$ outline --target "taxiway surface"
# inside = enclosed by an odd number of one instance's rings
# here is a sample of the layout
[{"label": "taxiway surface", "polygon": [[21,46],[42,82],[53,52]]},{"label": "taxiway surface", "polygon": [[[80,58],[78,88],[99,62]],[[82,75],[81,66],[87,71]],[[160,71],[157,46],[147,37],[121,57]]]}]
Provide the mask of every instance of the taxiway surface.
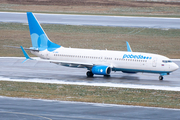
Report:
[{"label": "taxiway surface", "polygon": [[[106,78],[101,75],[96,75],[92,78],[87,78],[86,75],[87,69],[83,68],[75,68],[60,66],[52,63],[46,62],[42,62],[30,60],[24,63],[21,62],[26,58],[5,58],[1,57],[0,60],[0,80],[8,80],[10,79],[15,81],[18,80],[36,82],[40,81],[45,83],[50,81],[50,83],[59,83],[63,81],[64,82],[68,84],[67,82],[70,82],[74,84],[79,83],[86,83],[95,85],[95,84],[99,85],[103,84],[108,85],[113,84],[116,86],[120,84],[123,85],[127,85],[127,87],[131,85],[135,86],[136,85],[142,86],[143,88],[148,89],[148,87],[153,87],[157,86],[166,88],[171,87],[172,89],[177,88],[177,92],[178,91],[180,90],[180,69],[179,69],[168,76],[164,76],[164,80],[163,81],[159,81],[158,79],[159,75],[157,74],[140,73],[136,74],[128,74],[120,72],[112,72],[111,77],[107,78]],[[180,66],[180,62],[176,62],[179,66]]]},{"label": "taxiway surface", "polygon": [[[29,99],[19,98],[0,97],[0,119],[10,119],[17,120],[21,119],[34,120],[57,120],[61,119],[72,120],[110,120],[108,119],[115,120],[119,119],[128,120],[134,120],[145,119],[152,120],[156,119],[161,120],[180,120],[180,110],[176,109],[168,109],[147,107],[143,107],[120,105],[101,104],[93,103],[69,102],[58,101]],[[56,80],[56,82],[61,81],[75,83],[88,83],[97,84],[108,83],[106,84],[114,83],[115,85],[123,83],[124,84],[128,84],[130,83],[135,85],[138,84],[142,86],[149,85],[154,85],[169,87],[167,86],[175,87],[180,86],[179,74],[179,70],[173,73],[173,75],[165,77],[164,81],[157,80],[158,75],[150,74],[133,74],[135,75],[124,74],[120,72],[115,73],[114,72],[110,78],[105,78],[101,76],[96,76],[93,78],[87,78],[85,74],[87,69],[81,69],[65,67],[50,63],[46,62],[28,61],[22,64],[23,58],[4,58],[0,57],[0,81],[3,78],[7,79],[8,78],[12,80],[25,80],[33,82],[37,82],[37,80],[43,82]],[[176,63],[180,66],[180,61]]]},{"label": "taxiway surface", "polygon": [[[180,29],[180,18],[165,18],[147,17],[135,17],[117,16],[107,16],[89,15],[75,15],[57,14],[35,14],[35,15],[40,23],[56,24],[73,25],[83,25],[102,26],[108,26],[127,27],[136,27],[151,28],[170,29]],[[0,22],[10,22],[23,23],[27,23],[26,13],[5,12],[4,12],[0,12]]]},{"label": "taxiway surface", "polygon": [[180,110],[176,109],[165,109],[161,108],[143,107],[134,106],[118,105],[103,104],[95,103],[90,103],[72,102],[45,100],[26,99],[22,98],[18,98],[0,97],[0,119],[5,120],[17,120],[21,119],[30,120],[61,120],[59,119],[68,120],[141,120],[139,119],[148,120],[179,120],[180,118]]}]

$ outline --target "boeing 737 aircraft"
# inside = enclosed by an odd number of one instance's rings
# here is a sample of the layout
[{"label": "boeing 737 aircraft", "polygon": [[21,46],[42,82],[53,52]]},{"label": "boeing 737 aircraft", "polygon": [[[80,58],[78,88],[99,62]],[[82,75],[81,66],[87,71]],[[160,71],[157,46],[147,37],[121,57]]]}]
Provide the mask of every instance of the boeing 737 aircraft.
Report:
[{"label": "boeing 737 aircraft", "polygon": [[99,75],[110,76],[112,70],[113,71],[121,71],[125,73],[135,73],[139,72],[150,73],[155,73],[160,75],[158,80],[163,80],[163,75],[168,75],[172,72],[178,69],[179,67],[168,58],[164,56],[156,54],[137,52],[133,52],[128,42],[126,42],[127,44],[127,51],[122,51],[100,50],[85,49],[71,48],[66,48],[54,43],[49,39],[37,20],[35,16],[31,12],[27,12],[27,17],[29,25],[30,35],[31,35],[32,47],[28,48],[23,48],[21,45],[21,48],[26,58],[24,62],[27,60],[31,59],[25,51],[26,50],[30,50],[32,54],[33,54],[41,58],[42,59],[39,60],[48,61],[55,64],[64,66],[82,68],[87,68],[87,77],[93,77],[94,74]]}]

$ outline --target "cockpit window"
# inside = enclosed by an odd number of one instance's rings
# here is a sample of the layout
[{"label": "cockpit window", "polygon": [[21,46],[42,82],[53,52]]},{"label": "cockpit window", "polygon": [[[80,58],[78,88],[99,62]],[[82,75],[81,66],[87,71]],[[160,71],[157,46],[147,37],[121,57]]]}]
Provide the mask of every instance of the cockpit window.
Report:
[{"label": "cockpit window", "polygon": [[173,61],[169,60],[162,60],[163,63],[171,63]]}]

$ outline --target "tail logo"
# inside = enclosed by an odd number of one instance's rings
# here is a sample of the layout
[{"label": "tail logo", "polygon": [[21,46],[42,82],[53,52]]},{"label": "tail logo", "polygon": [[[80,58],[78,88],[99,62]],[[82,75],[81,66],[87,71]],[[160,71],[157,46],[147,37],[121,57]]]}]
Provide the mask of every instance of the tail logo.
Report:
[{"label": "tail logo", "polygon": [[39,23],[36,18],[33,14],[34,13],[28,12],[27,11],[27,16],[28,20],[30,33],[31,37],[32,45],[34,49],[37,49],[41,51],[48,49],[46,50],[51,51],[57,50],[56,49],[61,47],[61,46],[50,41],[43,29]]}]

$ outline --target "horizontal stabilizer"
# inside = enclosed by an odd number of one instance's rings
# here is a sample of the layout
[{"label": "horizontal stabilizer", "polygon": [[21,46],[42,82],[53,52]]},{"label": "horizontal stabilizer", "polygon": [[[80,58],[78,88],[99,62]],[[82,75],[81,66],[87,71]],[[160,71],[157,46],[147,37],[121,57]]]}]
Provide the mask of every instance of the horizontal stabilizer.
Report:
[{"label": "horizontal stabilizer", "polygon": [[29,57],[29,56],[26,52],[22,46],[20,46],[23,53],[26,58],[22,63],[26,62],[28,60],[33,60],[33,59]]},{"label": "horizontal stabilizer", "polygon": [[[30,48],[22,48],[25,50],[36,51],[40,52],[39,51],[38,49]],[[14,48],[21,49],[21,47],[13,46],[4,45],[2,46],[7,47]]]}]

